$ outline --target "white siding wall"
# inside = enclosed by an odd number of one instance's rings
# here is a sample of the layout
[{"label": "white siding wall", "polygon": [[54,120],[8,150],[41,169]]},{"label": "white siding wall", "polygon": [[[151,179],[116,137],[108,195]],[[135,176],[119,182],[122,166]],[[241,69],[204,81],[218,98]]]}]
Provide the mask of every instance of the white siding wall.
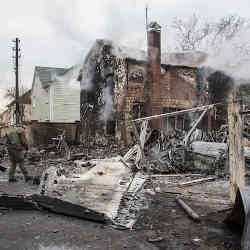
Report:
[{"label": "white siding wall", "polygon": [[48,90],[43,89],[40,80],[38,76],[35,76],[33,87],[31,95],[31,120],[45,121],[50,119],[49,114],[49,99]]},{"label": "white siding wall", "polygon": [[39,77],[35,77],[35,81],[33,87],[31,95],[31,119],[41,121],[62,122],[74,122],[80,119],[80,83],[75,81],[73,85],[71,80],[72,72],[68,72],[65,76],[60,76],[53,82],[49,84],[50,86],[45,90],[42,86]]},{"label": "white siding wall", "polygon": [[50,121],[57,122],[75,122],[76,120],[80,121],[80,83],[76,82],[74,87],[73,88],[69,81],[67,77],[64,78],[62,77],[57,80],[57,81],[53,83],[53,90],[51,91],[50,106],[53,109],[52,112],[53,119]]}]

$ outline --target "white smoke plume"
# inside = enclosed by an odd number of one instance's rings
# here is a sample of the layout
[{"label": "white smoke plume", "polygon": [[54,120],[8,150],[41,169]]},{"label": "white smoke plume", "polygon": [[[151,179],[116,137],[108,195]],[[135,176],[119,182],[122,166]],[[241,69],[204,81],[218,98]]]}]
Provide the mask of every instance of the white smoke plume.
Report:
[{"label": "white smoke plume", "polygon": [[235,79],[244,78],[250,79],[250,73],[249,69],[250,65],[250,29],[245,30],[240,32],[232,39],[227,41],[222,41],[217,50],[215,52],[211,47],[209,50],[207,59],[203,65],[204,66],[208,66],[213,68],[217,70],[220,70],[231,76],[235,78]]},{"label": "white smoke plume", "polygon": [[78,80],[80,69],[81,71],[82,66],[81,64],[77,64],[66,70],[66,72],[65,73],[60,75],[56,74],[55,73],[52,77],[53,81],[57,81],[66,82],[68,83],[68,87],[71,89],[75,89],[80,91],[80,84]]},{"label": "white smoke plume", "polygon": [[112,119],[113,103],[113,99],[112,95],[111,88],[112,87],[108,86],[104,88],[103,87],[103,91],[102,100],[104,104],[102,111],[101,109],[101,114],[100,119],[105,122],[111,119]]},{"label": "white smoke plume", "polygon": [[99,46],[98,39],[94,44],[85,58],[82,64],[81,75],[81,90],[91,91],[93,87],[93,82],[94,75],[96,72],[97,61],[100,60],[101,54],[101,46]]}]

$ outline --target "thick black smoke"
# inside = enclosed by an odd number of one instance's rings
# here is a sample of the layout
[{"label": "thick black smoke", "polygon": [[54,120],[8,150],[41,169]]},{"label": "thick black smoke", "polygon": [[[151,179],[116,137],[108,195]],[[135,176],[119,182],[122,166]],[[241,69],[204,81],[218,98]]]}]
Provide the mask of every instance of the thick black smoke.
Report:
[{"label": "thick black smoke", "polygon": [[233,78],[220,71],[216,71],[210,75],[207,79],[208,83],[208,90],[210,95],[211,101],[211,103],[215,103],[226,102],[228,99],[230,93],[233,89],[234,85],[234,81]]}]

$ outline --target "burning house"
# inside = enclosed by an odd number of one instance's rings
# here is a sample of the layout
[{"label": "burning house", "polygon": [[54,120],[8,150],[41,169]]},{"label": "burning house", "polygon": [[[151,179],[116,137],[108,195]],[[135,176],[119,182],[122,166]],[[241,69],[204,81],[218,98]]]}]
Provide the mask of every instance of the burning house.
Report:
[{"label": "burning house", "polygon": [[[206,56],[203,52],[192,52],[172,54],[161,54],[161,28],[157,23],[153,22],[148,26],[148,52],[128,48],[116,45],[114,42],[106,40],[97,40],[86,57],[78,80],[81,82],[81,117],[83,138],[87,138],[95,139],[114,136],[125,145],[131,144],[133,133],[130,120],[148,115],[156,115],[165,112],[169,112],[193,107],[197,105],[197,66],[205,60]],[[182,128],[186,126],[185,116],[183,119],[157,122],[151,124],[154,128],[158,128],[171,130],[171,128]],[[208,104],[207,95],[199,94],[199,104]]]}]

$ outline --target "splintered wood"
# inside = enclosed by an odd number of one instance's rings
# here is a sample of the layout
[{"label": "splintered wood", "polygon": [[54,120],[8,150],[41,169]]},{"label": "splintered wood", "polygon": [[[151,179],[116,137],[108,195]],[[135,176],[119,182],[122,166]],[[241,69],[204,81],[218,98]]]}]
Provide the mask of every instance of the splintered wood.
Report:
[{"label": "splintered wood", "polygon": [[232,201],[234,201],[237,193],[237,189],[245,186],[245,164],[244,155],[243,138],[242,134],[243,128],[243,124],[242,119],[240,115],[240,105],[236,103],[228,104],[228,114],[229,136],[229,159],[230,181],[230,197]]},{"label": "splintered wood", "polygon": [[204,110],[198,119],[190,130],[187,134],[184,139],[184,145],[187,145],[190,137],[200,122],[206,113],[208,109]]},{"label": "splintered wood", "polygon": [[131,158],[135,158],[135,166],[136,164],[137,168],[140,168],[139,164],[144,158],[144,147],[145,143],[148,138],[150,134],[147,133],[148,123],[148,121],[143,121],[141,125],[140,134],[140,136],[135,125],[132,121],[132,123],[137,141],[137,144],[130,149],[123,158],[126,161],[130,160]]}]

